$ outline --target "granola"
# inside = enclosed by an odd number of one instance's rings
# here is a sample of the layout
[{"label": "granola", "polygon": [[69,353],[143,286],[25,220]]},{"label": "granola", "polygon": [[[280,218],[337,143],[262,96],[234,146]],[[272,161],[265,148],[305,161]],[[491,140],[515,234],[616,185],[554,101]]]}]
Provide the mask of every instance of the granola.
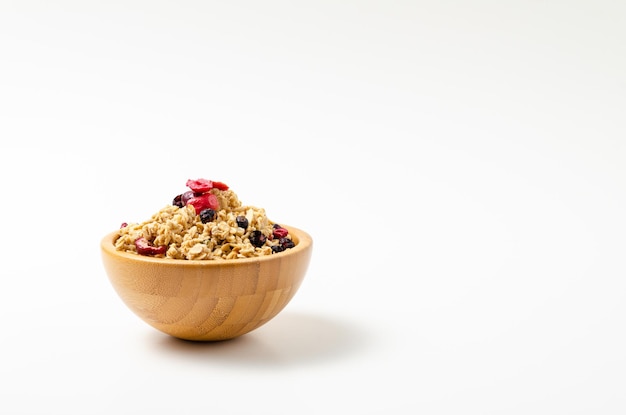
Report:
[{"label": "granola", "polygon": [[268,219],[264,208],[243,205],[236,194],[224,184],[203,179],[187,180],[187,186],[192,189],[175,197],[172,204],[165,206],[153,215],[150,219],[140,223],[122,224],[115,242],[116,250],[144,255],[186,260],[213,260],[247,258],[269,255],[280,252],[295,246],[286,228]]}]

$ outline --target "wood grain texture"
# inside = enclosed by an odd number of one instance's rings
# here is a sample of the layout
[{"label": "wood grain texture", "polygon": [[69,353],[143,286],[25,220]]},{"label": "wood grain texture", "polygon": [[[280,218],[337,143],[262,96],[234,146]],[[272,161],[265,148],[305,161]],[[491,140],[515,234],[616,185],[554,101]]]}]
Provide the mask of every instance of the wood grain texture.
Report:
[{"label": "wood grain texture", "polygon": [[154,258],[116,251],[113,244],[116,231],[106,235],[101,241],[101,251],[103,264],[109,279],[118,295],[131,311],[148,324],[165,333],[178,338],[197,341],[215,341],[231,339],[247,333],[263,325],[277,315],[291,300],[299,288],[305,276],[311,258],[313,242],[311,236],[299,229],[286,226],[297,246],[281,253],[256,258],[216,261],[194,261]]}]

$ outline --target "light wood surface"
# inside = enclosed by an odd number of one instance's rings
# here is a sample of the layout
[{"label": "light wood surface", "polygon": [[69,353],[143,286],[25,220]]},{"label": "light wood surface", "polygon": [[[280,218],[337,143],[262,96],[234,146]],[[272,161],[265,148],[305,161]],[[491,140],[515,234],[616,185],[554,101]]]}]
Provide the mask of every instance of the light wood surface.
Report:
[{"label": "light wood surface", "polygon": [[264,257],[221,261],[194,261],[154,258],[116,251],[113,244],[116,231],[107,235],[100,241],[103,264],[110,281],[117,293],[130,310],[147,323],[160,331],[181,339],[200,341],[214,341],[230,339],[247,333],[261,326],[277,315],[292,299],[304,279],[312,253],[312,237],[298,228],[287,227],[297,246],[284,252]]}]

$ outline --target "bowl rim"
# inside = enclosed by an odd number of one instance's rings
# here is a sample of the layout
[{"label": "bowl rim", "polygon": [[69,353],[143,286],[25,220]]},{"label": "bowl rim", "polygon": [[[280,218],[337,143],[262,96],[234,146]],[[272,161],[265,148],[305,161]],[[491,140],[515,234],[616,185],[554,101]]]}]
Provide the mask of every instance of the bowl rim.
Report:
[{"label": "bowl rim", "polygon": [[294,236],[296,240],[295,246],[282,252],[261,256],[245,258],[229,259],[193,260],[180,259],[157,257],[146,256],[128,252],[116,250],[113,242],[118,234],[119,230],[117,230],[107,233],[100,241],[101,252],[109,255],[126,259],[133,261],[155,264],[183,266],[190,267],[222,267],[226,265],[244,264],[257,263],[280,259],[295,255],[310,248],[313,243],[312,237],[306,232],[298,228],[287,225],[280,225],[288,230],[290,234]]}]

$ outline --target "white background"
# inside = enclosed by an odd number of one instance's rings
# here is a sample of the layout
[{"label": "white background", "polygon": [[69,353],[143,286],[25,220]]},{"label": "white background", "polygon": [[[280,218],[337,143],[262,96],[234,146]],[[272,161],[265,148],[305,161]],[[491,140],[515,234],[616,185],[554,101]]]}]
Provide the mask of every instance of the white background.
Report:
[{"label": "white background", "polygon": [[[161,414],[180,413],[251,414],[626,414],[626,217],[626,3],[619,1],[146,1],[0,1],[0,165],[1,171],[0,414]],[[99,239],[125,221],[143,221],[183,191],[186,179],[203,177],[228,183],[244,203],[264,207],[273,220],[304,229],[314,237],[313,259],[301,289],[278,317],[252,333],[230,342],[199,344],[174,340],[144,324],[123,305],[110,285],[100,261]]]}]

